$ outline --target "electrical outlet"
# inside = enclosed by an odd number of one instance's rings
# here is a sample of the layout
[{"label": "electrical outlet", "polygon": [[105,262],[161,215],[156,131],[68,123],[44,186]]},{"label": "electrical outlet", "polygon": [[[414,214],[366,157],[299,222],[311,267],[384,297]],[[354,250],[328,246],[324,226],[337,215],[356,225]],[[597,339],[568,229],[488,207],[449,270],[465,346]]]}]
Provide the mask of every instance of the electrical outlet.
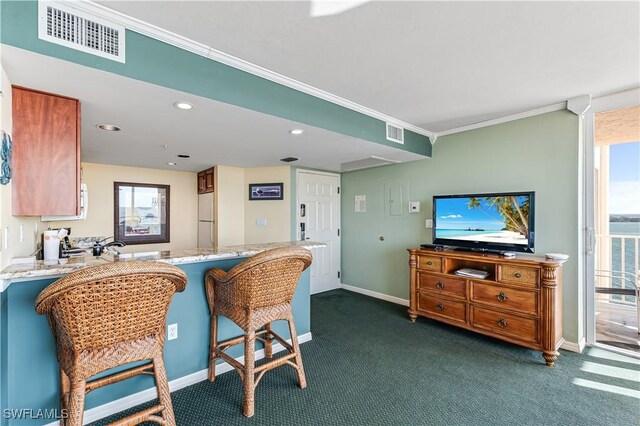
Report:
[{"label": "electrical outlet", "polygon": [[20,243],[24,242],[24,225],[21,224],[19,228],[19,239]]},{"label": "electrical outlet", "polygon": [[168,334],[167,340],[173,340],[178,338],[178,324],[176,323],[174,324],[170,324],[168,327],[167,336]]},{"label": "electrical outlet", "polygon": [[261,218],[257,218],[256,221],[256,225],[259,226],[266,227],[267,225],[267,218],[263,218],[265,217]]}]

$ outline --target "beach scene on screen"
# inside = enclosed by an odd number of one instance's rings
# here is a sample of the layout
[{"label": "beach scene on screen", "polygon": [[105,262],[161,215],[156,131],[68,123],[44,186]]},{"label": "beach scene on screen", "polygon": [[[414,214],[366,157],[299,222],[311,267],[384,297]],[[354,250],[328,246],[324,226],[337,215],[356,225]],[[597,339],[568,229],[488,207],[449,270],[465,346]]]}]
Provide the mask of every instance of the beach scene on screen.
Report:
[{"label": "beach scene on screen", "polygon": [[528,196],[507,196],[503,197],[470,197],[437,199],[435,238],[439,238],[498,243],[527,245],[527,240],[529,221],[530,200]]}]

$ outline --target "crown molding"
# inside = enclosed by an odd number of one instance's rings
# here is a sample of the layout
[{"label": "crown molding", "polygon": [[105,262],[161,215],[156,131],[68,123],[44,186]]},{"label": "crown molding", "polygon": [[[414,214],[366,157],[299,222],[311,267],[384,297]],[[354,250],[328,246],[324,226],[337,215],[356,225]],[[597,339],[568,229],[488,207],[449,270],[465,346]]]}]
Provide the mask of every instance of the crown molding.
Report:
[{"label": "crown molding", "polygon": [[483,121],[468,125],[450,129],[445,131],[435,133],[436,138],[448,135],[464,132],[470,130],[491,126],[521,119],[550,112],[566,109],[567,107],[567,102],[561,102],[556,104],[555,104],[518,113],[489,120]]},{"label": "crown molding", "polygon": [[640,104],[640,87],[607,95],[592,99],[590,112],[594,113],[616,109],[625,108]]},{"label": "crown molding", "polygon": [[424,136],[433,137],[434,133],[425,129],[398,119],[317,88],[260,66],[225,53],[206,45],[129,16],[88,0],[58,1],[77,10],[109,21],[122,26],[130,30],[179,48],[265,79],[363,114],[389,123]]},{"label": "crown molding", "polygon": [[591,108],[591,95],[583,95],[578,97],[567,100],[567,109],[579,116],[583,117],[586,112]]}]

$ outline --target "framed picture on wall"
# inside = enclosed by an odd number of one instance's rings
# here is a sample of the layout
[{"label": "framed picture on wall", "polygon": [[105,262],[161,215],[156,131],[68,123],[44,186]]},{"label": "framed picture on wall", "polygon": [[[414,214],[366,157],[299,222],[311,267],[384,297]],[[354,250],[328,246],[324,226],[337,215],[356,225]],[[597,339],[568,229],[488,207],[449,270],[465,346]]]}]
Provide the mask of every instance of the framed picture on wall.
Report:
[{"label": "framed picture on wall", "polygon": [[283,183],[250,183],[249,186],[249,200],[283,200]]}]

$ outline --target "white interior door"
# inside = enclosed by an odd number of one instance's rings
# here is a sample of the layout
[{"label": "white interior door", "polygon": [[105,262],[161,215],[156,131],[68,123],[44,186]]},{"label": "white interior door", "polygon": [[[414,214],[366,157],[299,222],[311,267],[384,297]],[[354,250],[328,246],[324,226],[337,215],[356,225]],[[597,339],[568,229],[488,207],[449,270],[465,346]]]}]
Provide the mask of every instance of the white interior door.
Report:
[{"label": "white interior door", "polygon": [[298,207],[297,211],[298,239],[322,242],[327,246],[311,250],[314,257],[310,272],[311,276],[310,283],[312,294],[340,288],[340,201],[339,188],[340,180],[339,175],[316,172],[297,171],[297,193]]}]

